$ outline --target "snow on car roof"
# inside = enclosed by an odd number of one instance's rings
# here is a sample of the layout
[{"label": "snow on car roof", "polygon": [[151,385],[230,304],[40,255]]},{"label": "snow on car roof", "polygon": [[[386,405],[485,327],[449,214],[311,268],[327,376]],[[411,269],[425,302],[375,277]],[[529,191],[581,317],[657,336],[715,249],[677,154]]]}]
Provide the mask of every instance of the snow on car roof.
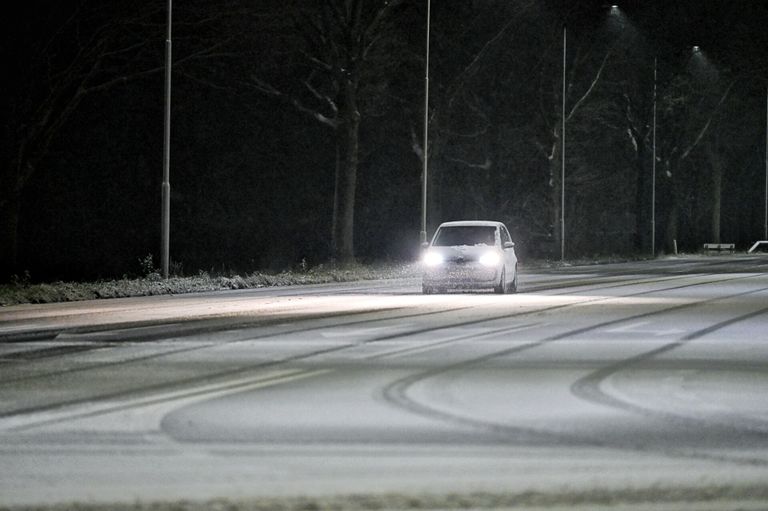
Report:
[{"label": "snow on car roof", "polygon": [[498,226],[503,225],[502,222],[494,221],[452,221],[443,223],[438,227],[442,227],[459,226],[490,226],[494,227]]}]

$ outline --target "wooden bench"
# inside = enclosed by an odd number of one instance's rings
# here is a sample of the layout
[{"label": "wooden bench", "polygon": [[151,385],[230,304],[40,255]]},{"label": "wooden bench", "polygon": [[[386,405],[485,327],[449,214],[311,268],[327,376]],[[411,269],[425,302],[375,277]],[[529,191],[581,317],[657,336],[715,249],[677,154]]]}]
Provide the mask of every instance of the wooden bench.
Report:
[{"label": "wooden bench", "polygon": [[710,251],[716,251],[720,252],[724,251],[728,251],[732,253],[735,251],[735,244],[731,243],[705,243],[703,246],[705,250]]},{"label": "wooden bench", "polygon": [[768,245],[768,241],[758,241],[749,249],[748,253],[752,253],[760,246],[764,245]]}]

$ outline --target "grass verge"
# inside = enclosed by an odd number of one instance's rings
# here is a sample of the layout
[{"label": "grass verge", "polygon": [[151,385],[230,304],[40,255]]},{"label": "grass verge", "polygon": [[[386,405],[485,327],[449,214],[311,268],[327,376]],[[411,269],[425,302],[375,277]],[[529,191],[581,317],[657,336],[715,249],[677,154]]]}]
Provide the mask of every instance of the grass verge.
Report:
[{"label": "grass verge", "polygon": [[[403,278],[415,278],[420,276],[420,263],[410,263],[368,265],[358,264],[339,266],[320,266],[304,271],[285,271],[278,273],[256,272],[244,275],[211,275],[202,271],[195,276],[162,278],[150,265],[148,276],[141,278],[127,278],[89,282],[68,282],[30,283],[28,278],[16,279],[11,284],[0,284],[0,307],[21,304],[35,304],[78,301],[96,299],[179,294],[238,289],[248,289],[281,286]],[[527,269],[552,269],[643,260],[648,258],[641,256],[637,257],[617,256],[604,256],[564,261],[554,260],[529,260],[519,263]]]},{"label": "grass verge", "polygon": [[658,487],[638,489],[577,491],[552,493],[531,491],[518,493],[481,493],[434,495],[369,494],[320,497],[303,497],[259,498],[242,500],[218,499],[203,501],[143,502],[105,504],[91,503],[58,504],[47,506],[24,506],[0,507],[0,511],[264,511],[378,511],[519,510],[624,510],[628,511],[651,510],[709,510],[716,511],[765,509],[763,505],[768,501],[768,488],[764,486],[719,486],[704,488],[668,488]]},{"label": "grass verge", "polygon": [[268,273],[256,272],[244,275],[212,276],[205,272],[189,277],[171,277],[163,280],[157,273],[152,273],[144,278],[108,280],[93,282],[56,282],[35,284],[21,281],[0,285],[0,306],[7,306],[28,303],[36,304],[110,298],[178,294],[226,290],[309,284],[417,277],[419,273],[419,264],[400,264],[396,265],[354,265],[331,267],[322,266],[305,271],[286,271],[278,273]]}]

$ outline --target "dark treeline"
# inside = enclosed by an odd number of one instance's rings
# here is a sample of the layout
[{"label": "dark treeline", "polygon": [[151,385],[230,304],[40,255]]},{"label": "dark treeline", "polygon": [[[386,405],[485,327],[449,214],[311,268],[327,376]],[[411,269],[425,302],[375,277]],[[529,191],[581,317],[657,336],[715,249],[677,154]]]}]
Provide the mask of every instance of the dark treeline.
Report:
[{"label": "dark treeline", "polygon": [[[651,253],[654,84],[656,93],[655,251],[695,250],[706,242],[733,242],[743,247],[763,236],[765,169],[768,5],[762,1],[624,2],[618,12],[599,2],[528,0],[432,0],[430,63],[428,231],[444,220],[493,218],[509,225],[524,257],[559,257],[563,106],[563,39],[565,26],[565,244],[567,257]],[[280,269],[335,261],[410,260],[418,253],[423,145],[426,0],[200,0],[174,4],[171,170],[171,258],[174,271]],[[162,159],[165,1],[125,2],[98,1],[58,2],[38,0],[26,4],[26,15],[4,20],[2,53],[8,79],[3,86],[0,192],[0,254],[3,278],[28,272],[34,280],[104,278],[140,273],[148,254],[159,260]]]}]

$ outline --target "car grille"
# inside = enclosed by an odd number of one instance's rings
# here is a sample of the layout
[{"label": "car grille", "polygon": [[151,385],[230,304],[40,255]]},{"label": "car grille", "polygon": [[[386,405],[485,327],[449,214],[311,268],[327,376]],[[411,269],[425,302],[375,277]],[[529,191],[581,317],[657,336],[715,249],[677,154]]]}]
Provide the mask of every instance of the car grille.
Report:
[{"label": "car grille", "polygon": [[446,262],[450,263],[459,264],[457,265],[465,264],[477,261],[477,258],[466,256],[457,256],[446,259]]}]

